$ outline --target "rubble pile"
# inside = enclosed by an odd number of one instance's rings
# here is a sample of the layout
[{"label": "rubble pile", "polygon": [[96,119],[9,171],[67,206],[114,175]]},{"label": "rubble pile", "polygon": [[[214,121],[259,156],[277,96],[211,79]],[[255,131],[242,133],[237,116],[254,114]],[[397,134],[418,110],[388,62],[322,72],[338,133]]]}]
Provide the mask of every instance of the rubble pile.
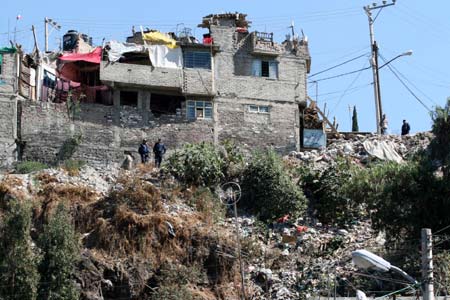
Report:
[{"label": "rubble pile", "polygon": [[[139,299],[156,272],[152,267],[160,257],[168,257],[175,263],[180,263],[180,257],[151,251],[155,257],[151,260],[137,253],[129,253],[129,258],[118,255],[116,251],[107,251],[93,247],[103,227],[103,238],[105,242],[114,237],[118,244],[125,235],[131,244],[137,241],[129,229],[139,225],[144,230],[156,230],[153,236],[167,238],[162,242],[156,238],[151,246],[166,247],[182,254],[190,250],[189,259],[197,257],[199,265],[204,265],[207,261],[218,269],[208,270],[208,276],[221,270],[229,270],[222,285],[227,284],[234,287],[228,296],[219,299],[236,299],[240,286],[237,259],[235,217],[228,217],[218,222],[212,218],[212,211],[202,203],[192,204],[199,199],[194,188],[181,187],[174,178],[167,176],[147,165],[140,165],[131,170],[108,169],[98,170],[85,165],[76,176],[61,169],[50,169],[25,175],[9,174],[0,176],[0,182],[8,183],[11,188],[31,199],[47,186],[68,185],[97,191],[96,198],[88,202],[76,201],[72,203],[74,211],[86,217],[76,221],[83,237],[83,247],[77,280],[82,288],[84,299],[103,299],[103,295],[110,299]],[[308,217],[292,219],[287,214],[268,226],[255,218],[239,212],[238,223],[242,253],[246,292],[253,300],[270,300],[305,299],[330,294],[330,282],[351,278],[355,270],[350,260],[352,251],[358,249],[368,249],[376,251],[384,246],[384,236],[374,231],[369,220],[356,221],[344,227],[325,226]],[[420,133],[406,137],[351,134],[328,139],[328,148],[291,153],[286,159],[295,164],[304,164],[314,169],[322,170],[342,157],[347,157],[362,165],[380,157],[374,149],[379,143],[392,152],[385,157],[396,157],[393,152],[403,159],[427,147],[433,136],[429,133]],[[129,227],[124,236],[114,231],[120,223],[119,216],[112,214],[118,198],[111,198],[111,194],[131,187],[137,194],[157,200],[159,209],[148,214],[138,209],[142,203],[137,199],[120,198],[121,222]],[[210,277],[202,288],[214,290],[218,285]],[[82,224],[90,214],[97,221],[86,227]],[[145,184],[138,190],[136,182]]]},{"label": "rubble pile", "polygon": [[308,164],[315,169],[322,169],[334,162],[340,157],[348,157],[352,159],[356,162],[364,165],[376,159],[393,160],[392,156],[380,156],[370,152],[367,145],[376,147],[383,144],[382,155],[388,150],[392,152],[394,156],[404,159],[417,152],[426,149],[430,142],[433,136],[431,133],[425,132],[406,136],[367,134],[369,135],[357,134],[347,134],[340,137],[328,139],[328,144],[327,148],[314,150],[307,150],[299,152],[293,151],[289,154],[290,159],[297,160],[304,164]]},{"label": "rubble pile", "polygon": [[[262,228],[254,217],[239,217],[238,220],[243,248],[242,252],[246,263],[245,268],[246,281],[253,294],[253,299],[271,299],[275,300],[302,299],[329,293],[328,283],[336,277],[345,278],[355,270],[350,260],[352,251],[359,249],[369,249],[376,250],[383,246],[385,241],[383,235],[376,234],[372,229],[370,221],[358,222],[347,228],[327,227],[319,223],[314,224],[301,219],[290,222],[288,216],[284,216],[271,226]],[[251,255],[246,247],[249,241],[254,241],[259,248],[262,254],[258,256]],[[234,218],[228,218],[225,223],[231,230],[235,227]]]}]

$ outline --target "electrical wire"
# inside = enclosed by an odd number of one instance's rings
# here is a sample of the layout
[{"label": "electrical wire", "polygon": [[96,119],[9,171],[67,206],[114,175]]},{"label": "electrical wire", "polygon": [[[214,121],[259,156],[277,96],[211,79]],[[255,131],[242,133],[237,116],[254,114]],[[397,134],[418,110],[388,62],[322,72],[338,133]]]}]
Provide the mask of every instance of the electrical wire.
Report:
[{"label": "electrical wire", "polygon": [[[329,92],[325,93],[317,94],[317,96],[323,96],[336,94],[340,94],[346,90],[339,90],[337,91]],[[348,89],[348,91],[358,90],[362,88],[373,84],[371,83],[366,83],[368,84],[359,85],[354,87],[350,89]]]},{"label": "electrical wire", "polygon": [[356,70],[349,72],[336,75],[324,78],[323,78],[316,80],[310,81],[307,83],[310,83],[322,81],[328,80],[345,76],[357,73],[371,68],[370,66],[368,67]]},{"label": "electrical wire", "polygon": [[[350,83],[346,89],[341,95],[338,101],[331,111],[329,112],[332,113],[333,113],[337,107],[338,107],[341,102],[341,101],[345,95],[346,95],[348,91],[355,83],[359,78],[362,73],[362,71],[365,69],[363,68],[355,77],[351,83]],[[369,67],[370,69],[370,66]]]},{"label": "electrical wire", "polygon": [[356,60],[362,57],[367,55],[367,53],[365,53],[363,54],[348,60],[336,65],[326,69],[318,72],[311,75],[309,75],[309,79],[310,78],[323,73],[329,71],[338,67],[346,64]]},{"label": "electrical wire", "polygon": [[[425,97],[429,100],[435,105],[437,105],[437,104],[432,98],[427,95],[421,90],[413,83],[404,75],[396,68],[394,67],[396,66],[391,65],[392,68],[405,80],[411,85],[412,85],[414,89],[415,89]],[[380,57],[384,60],[382,61],[386,61],[386,60],[380,53]]]},{"label": "electrical wire", "polygon": [[441,232],[449,228],[450,228],[450,224],[442,228],[441,229],[434,232],[433,235],[437,235],[436,234]]},{"label": "electrical wire", "polygon": [[408,91],[428,112],[431,112],[431,109],[414,93],[406,84],[400,77],[393,69],[389,64],[385,65],[389,68],[394,75]]}]

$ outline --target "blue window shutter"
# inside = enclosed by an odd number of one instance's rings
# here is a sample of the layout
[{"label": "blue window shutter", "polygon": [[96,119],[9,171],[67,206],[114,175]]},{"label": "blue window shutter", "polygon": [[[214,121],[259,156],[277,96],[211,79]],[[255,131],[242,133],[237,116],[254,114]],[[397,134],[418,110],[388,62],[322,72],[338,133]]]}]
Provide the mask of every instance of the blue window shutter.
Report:
[{"label": "blue window shutter", "polygon": [[278,62],[274,61],[270,61],[269,64],[269,78],[277,79],[278,77]]},{"label": "blue window shutter", "polygon": [[259,59],[254,59],[252,65],[252,76],[262,77],[261,76],[261,60]]}]

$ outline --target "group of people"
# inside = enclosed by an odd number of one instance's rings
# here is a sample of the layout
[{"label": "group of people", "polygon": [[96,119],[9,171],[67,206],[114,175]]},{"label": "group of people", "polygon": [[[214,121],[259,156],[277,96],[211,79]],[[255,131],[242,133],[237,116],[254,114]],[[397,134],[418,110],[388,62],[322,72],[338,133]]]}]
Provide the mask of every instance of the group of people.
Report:
[{"label": "group of people", "polygon": [[[380,124],[381,130],[381,134],[388,134],[388,122],[385,114],[383,114]],[[403,123],[401,129],[401,134],[402,136],[410,134],[409,133],[411,128],[410,127],[409,123],[405,120],[403,120]]]},{"label": "group of people", "polygon": [[[157,139],[159,140],[154,144],[152,151],[153,149],[154,156],[155,166],[159,168],[161,164],[163,157],[166,152],[166,148],[164,144],[162,143],[161,139]],[[141,161],[143,164],[147,163],[150,157],[150,147],[147,143],[147,139],[144,139],[140,145],[138,149],[138,151],[141,157]]]}]

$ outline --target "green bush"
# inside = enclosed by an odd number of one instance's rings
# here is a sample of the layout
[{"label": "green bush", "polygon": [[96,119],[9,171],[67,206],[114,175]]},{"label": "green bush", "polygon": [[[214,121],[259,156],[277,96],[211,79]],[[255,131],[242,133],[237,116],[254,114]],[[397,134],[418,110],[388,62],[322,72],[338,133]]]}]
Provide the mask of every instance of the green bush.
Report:
[{"label": "green bush", "polygon": [[64,161],[62,166],[69,174],[73,176],[78,175],[78,174],[83,166],[86,165],[86,162],[81,160],[70,160],[72,159]]},{"label": "green bush", "polygon": [[[342,225],[347,224],[361,217],[360,203],[346,194],[345,186],[351,180],[353,167],[346,160],[340,160],[335,164],[330,166],[321,173],[316,173],[304,171],[300,179],[301,185],[306,195],[309,197],[312,210],[316,213],[316,217],[322,222],[326,224],[337,224]],[[357,172],[356,168],[354,171]]]},{"label": "green bush", "polygon": [[72,224],[70,216],[68,211],[61,202],[57,207],[48,224],[44,226],[44,230],[39,239],[39,246],[44,254],[39,269],[42,279],[43,284],[39,286],[39,294],[38,299],[47,300],[74,300],[79,299],[79,293],[74,282],[75,266],[78,260],[79,252],[78,237]]},{"label": "green bush", "polygon": [[59,151],[57,155],[57,163],[71,159],[73,155],[76,151],[79,145],[81,144],[82,140],[82,136],[83,135],[79,134],[65,140]]},{"label": "green bush", "polygon": [[184,183],[199,186],[212,186],[217,184],[225,178],[224,170],[225,166],[225,162],[219,151],[213,144],[203,142],[196,144],[187,144],[181,149],[176,151],[168,158],[164,168],[168,172]]},{"label": "green bush", "polygon": [[306,199],[298,186],[294,184],[286,171],[282,160],[273,150],[268,150],[263,152],[255,153],[246,169],[244,171],[242,181],[242,190],[243,194],[240,203],[242,205],[250,211],[258,215],[261,219],[266,221],[288,214],[292,217],[297,217],[303,213],[306,207]]},{"label": "green bush", "polygon": [[182,265],[177,265],[169,263],[165,263],[161,268],[155,279],[158,287],[152,295],[151,299],[160,300],[158,299],[173,300],[199,300],[203,298],[194,295],[187,287],[189,284],[196,285],[202,283],[208,282],[206,275],[200,268],[194,267],[189,267]]},{"label": "green bush", "polygon": [[32,215],[31,206],[27,203],[22,203],[17,200],[13,200],[7,205],[9,206],[2,224],[0,242],[0,299],[16,300],[35,300],[36,298],[39,279],[38,266],[40,258],[33,250],[31,241],[30,232],[32,225]]},{"label": "green bush", "polygon": [[49,168],[49,166],[43,163],[35,161],[21,161],[23,162],[19,162],[16,166],[16,172],[19,174],[27,174],[33,172],[38,171]]},{"label": "green bush", "polygon": [[403,237],[418,237],[421,228],[429,227],[437,229],[444,227],[450,220],[448,213],[450,206],[447,195],[450,195],[450,189],[446,181],[434,176],[429,165],[418,161],[399,164],[393,162],[383,163],[366,170],[362,170],[354,176],[352,181],[347,187],[347,195],[351,198],[366,202],[367,210],[371,212],[372,222],[376,229],[385,230],[388,238],[396,239]]}]

